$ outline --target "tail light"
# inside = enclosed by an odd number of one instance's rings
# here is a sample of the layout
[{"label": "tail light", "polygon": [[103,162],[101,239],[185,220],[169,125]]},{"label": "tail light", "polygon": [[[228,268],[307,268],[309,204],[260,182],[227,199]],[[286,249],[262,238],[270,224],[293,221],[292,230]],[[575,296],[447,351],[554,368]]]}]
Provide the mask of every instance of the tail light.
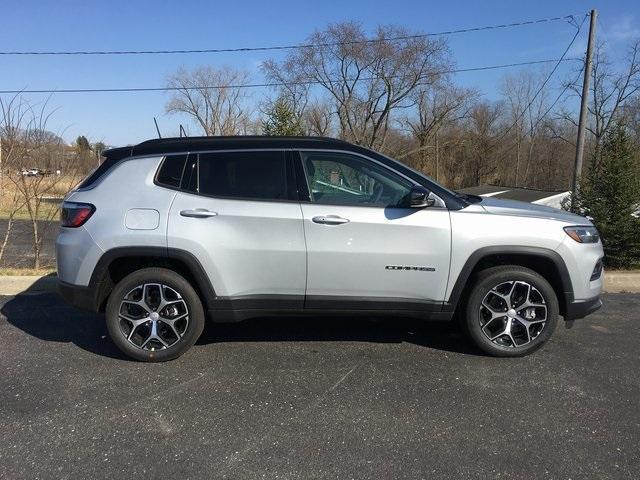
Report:
[{"label": "tail light", "polygon": [[91,204],[74,202],[63,202],[61,210],[61,223],[62,227],[76,228],[82,226],[91,216],[95,210],[95,206]]}]

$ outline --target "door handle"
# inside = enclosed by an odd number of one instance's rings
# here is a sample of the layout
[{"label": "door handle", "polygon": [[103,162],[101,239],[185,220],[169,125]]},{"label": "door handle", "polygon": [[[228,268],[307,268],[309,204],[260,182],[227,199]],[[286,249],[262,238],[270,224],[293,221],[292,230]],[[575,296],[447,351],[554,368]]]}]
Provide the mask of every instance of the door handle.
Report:
[{"label": "door handle", "polygon": [[200,218],[207,218],[216,216],[219,214],[216,212],[210,211],[206,209],[196,208],[197,209],[185,210],[180,211],[180,215],[185,217]]},{"label": "door handle", "polygon": [[311,219],[314,223],[330,225],[339,225],[349,223],[350,220],[339,216],[333,215],[324,215],[320,216],[316,216]]}]

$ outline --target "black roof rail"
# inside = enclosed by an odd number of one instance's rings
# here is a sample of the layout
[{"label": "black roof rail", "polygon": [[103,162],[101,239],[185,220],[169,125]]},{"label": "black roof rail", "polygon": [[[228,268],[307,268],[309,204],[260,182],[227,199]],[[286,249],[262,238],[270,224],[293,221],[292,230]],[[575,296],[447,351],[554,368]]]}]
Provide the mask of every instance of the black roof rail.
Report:
[{"label": "black roof rail", "polygon": [[132,146],[108,149],[104,151],[103,155],[108,158],[124,158],[130,156],[135,156],[172,153],[192,151],[250,148],[297,148],[318,146],[324,148],[334,144],[336,148],[343,148],[353,145],[345,141],[329,137],[275,136],[202,136],[198,137],[175,137],[151,139]]}]

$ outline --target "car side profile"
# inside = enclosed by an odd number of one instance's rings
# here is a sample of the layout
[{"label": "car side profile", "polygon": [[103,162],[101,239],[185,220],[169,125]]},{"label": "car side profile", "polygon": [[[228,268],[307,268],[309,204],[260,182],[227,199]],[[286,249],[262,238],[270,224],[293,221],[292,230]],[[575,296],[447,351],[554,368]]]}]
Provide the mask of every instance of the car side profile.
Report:
[{"label": "car side profile", "polygon": [[104,162],[64,199],[56,246],[60,292],[71,305],[104,313],[110,336],[123,353],[142,361],[162,361],[177,358],[196,342],[208,318],[215,322],[239,321],[251,317],[286,314],[386,315],[459,322],[470,338],[482,351],[495,356],[523,356],[541,347],[550,337],[561,315],[566,320],[581,318],[598,309],[603,282],[603,249],[596,229],[588,219],[550,207],[456,194],[394,159],[337,139],[308,137],[194,137],[150,140],[134,146],[107,150]]}]

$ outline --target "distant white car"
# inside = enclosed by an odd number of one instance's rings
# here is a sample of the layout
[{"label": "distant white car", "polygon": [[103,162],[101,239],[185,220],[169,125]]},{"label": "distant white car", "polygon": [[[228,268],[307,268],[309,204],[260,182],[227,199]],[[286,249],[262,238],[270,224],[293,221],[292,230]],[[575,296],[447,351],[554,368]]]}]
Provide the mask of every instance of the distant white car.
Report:
[{"label": "distant white car", "polygon": [[46,176],[51,175],[54,173],[50,170],[37,168],[33,168],[31,169],[22,169],[21,174],[23,176]]}]

